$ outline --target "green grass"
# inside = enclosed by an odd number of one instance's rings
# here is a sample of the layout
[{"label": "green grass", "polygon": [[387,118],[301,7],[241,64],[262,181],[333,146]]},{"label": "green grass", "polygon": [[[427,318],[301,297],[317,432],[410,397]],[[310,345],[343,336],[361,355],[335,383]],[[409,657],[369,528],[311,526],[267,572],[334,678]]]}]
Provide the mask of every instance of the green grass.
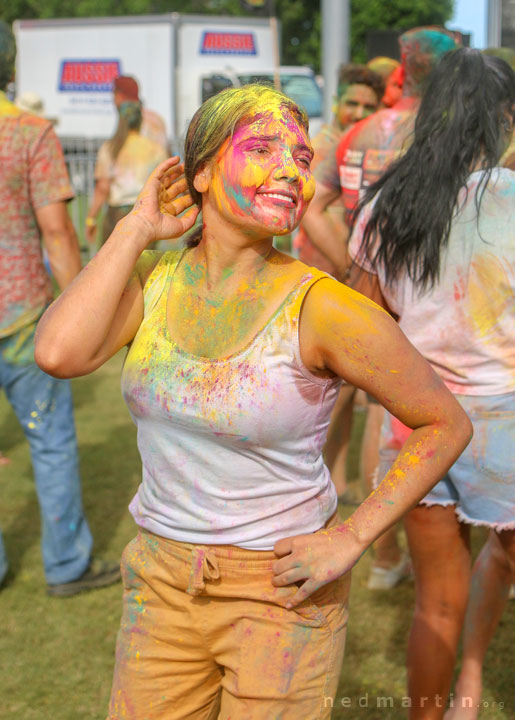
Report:
[{"label": "green grass", "polygon": [[[47,598],[39,548],[39,513],[33,485],[29,453],[23,434],[3,395],[0,399],[0,449],[12,459],[10,466],[0,467],[0,519],[11,564],[8,584],[0,593],[0,720],[104,720],[111,685],[115,640],[121,608],[121,585],[67,599]],[[136,529],[126,508],[140,481],[140,464],[135,442],[135,430],[119,393],[121,354],[92,376],[73,381],[77,426],[80,448],[84,501],[98,553],[117,559]],[[406,716],[400,704],[405,691],[405,646],[414,600],[413,586],[407,582],[392,593],[370,593],[365,585],[371,555],[367,552],[354,572],[351,600],[351,617],[341,682],[334,708],[333,720],[395,720]],[[483,720],[515,719],[513,700],[513,662],[515,602],[510,604],[487,655],[484,698],[491,706],[480,715]],[[364,415],[356,412],[348,477],[357,478],[358,450]],[[377,709],[377,696],[393,696],[394,709]],[[476,552],[484,537],[482,530],[474,529],[473,538]],[[492,709],[492,702],[505,701],[505,710]],[[342,707],[341,699],[349,696],[351,707]]]}]

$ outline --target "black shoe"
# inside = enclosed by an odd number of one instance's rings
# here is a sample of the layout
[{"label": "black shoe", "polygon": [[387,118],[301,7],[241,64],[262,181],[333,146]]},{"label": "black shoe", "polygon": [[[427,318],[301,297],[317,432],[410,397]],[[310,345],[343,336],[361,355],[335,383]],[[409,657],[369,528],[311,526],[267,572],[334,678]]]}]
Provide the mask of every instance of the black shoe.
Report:
[{"label": "black shoe", "polygon": [[47,594],[51,596],[60,597],[66,597],[75,595],[82,592],[107,586],[119,581],[121,576],[119,564],[108,562],[99,558],[92,558],[89,565],[84,573],[77,579],[71,582],[53,585],[47,585]]}]

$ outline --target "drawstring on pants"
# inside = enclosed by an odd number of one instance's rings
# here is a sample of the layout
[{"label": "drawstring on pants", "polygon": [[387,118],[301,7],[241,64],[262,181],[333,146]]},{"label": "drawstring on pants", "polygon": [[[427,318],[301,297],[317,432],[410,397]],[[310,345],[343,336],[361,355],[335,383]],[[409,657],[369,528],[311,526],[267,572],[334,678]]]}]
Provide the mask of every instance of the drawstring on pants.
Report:
[{"label": "drawstring on pants", "polygon": [[220,575],[217,558],[213,549],[201,546],[197,546],[193,548],[192,553],[189,582],[186,592],[191,595],[195,596],[200,594],[205,588],[205,584],[204,580],[214,580],[219,579]]}]

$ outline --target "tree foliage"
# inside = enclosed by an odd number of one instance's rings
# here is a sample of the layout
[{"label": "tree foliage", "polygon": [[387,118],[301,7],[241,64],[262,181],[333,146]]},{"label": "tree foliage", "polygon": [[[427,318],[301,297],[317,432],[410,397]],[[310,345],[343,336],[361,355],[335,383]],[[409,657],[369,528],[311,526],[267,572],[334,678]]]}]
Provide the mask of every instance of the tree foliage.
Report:
[{"label": "tree foliage", "polygon": [[442,25],[452,17],[454,6],[454,0],[387,0],[351,0],[351,37],[352,59],[356,62],[363,62],[367,61],[366,50],[366,35],[369,30],[376,30],[393,29],[403,31],[414,27],[426,25]]},{"label": "tree foliage", "polygon": [[[171,12],[241,16],[253,14],[238,0],[0,0],[0,17],[8,22],[19,19],[74,17],[92,17],[166,13]],[[454,0],[351,0],[351,38],[352,60],[359,62],[366,61],[366,32],[372,29],[393,29],[402,30],[421,25],[443,25],[452,15]],[[269,0],[273,4],[282,29],[282,64],[304,64],[312,66],[316,71],[320,71],[320,39],[321,25],[320,0]]]},{"label": "tree foliage", "polygon": [[304,0],[276,0],[276,12],[281,24],[281,41],[282,63],[288,65],[308,65],[312,67],[318,72],[320,68],[320,39],[321,31],[320,0],[312,0],[308,3]]}]

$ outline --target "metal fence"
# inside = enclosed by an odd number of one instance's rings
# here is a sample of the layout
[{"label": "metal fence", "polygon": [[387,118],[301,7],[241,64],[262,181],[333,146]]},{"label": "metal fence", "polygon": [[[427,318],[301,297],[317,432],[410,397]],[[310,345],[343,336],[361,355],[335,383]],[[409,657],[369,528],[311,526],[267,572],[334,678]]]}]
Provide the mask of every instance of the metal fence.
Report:
[{"label": "metal fence", "polygon": [[76,198],[69,204],[70,215],[78,236],[83,262],[87,262],[95,251],[96,247],[91,247],[86,240],[85,233],[85,220],[94,189],[94,170],[98,151],[104,139],[77,137],[59,138],[63,148],[65,160]]},{"label": "metal fence", "polygon": [[[97,227],[97,242],[90,246],[85,237],[85,221],[94,190],[94,172],[97,154],[104,139],[94,138],[72,137],[74,138],[60,138],[64,153],[65,160],[75,196],[69,207],[70,215],[77,233],[83,264],[89,261],[96,251],[101,238],[104,210],[99,212]],[[175,249],[181,246],[182,239],[161,241],[154,246],[159,250]]]},{"label": "metal fence", "polygon": [[81,239],[83,234],[84,224],[88,206],[94,190],[94,171],[97,153],[104,139],[73,137],[75,138],[61,138],[66,163],[72,185],[76,195],[75,199],[71,204],[70,210],[73,223]]}]

